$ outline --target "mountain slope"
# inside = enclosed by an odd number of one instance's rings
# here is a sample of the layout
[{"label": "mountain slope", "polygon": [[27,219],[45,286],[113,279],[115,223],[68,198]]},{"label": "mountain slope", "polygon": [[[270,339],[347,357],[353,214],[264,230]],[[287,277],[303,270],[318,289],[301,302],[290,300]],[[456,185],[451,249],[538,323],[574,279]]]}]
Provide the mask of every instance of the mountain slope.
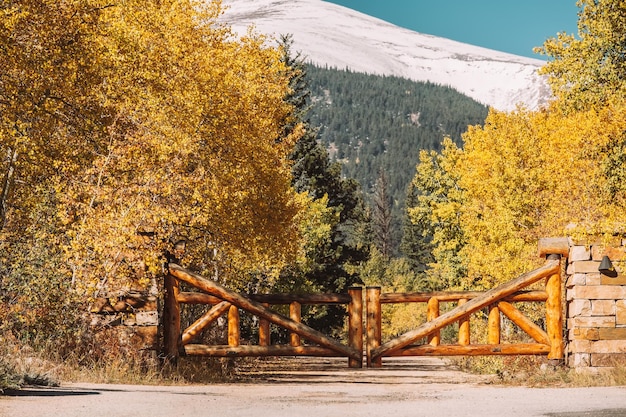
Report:
[{"label": "mountain slope", "polygon": [[369,75],[342,70],[319,68],[313,65],[306,65],[306,72],[312,95],[312,106],[309,114],[311,125],[319,128],[318,137],[329,151],[331,159],[341,162],[343,175],[358,181],[366,195],[373,195],[374,185],[383,170],[387,180],[386,194],[391,197],[392,233],[392,247],[400,242],[407,187],[415,174],[415,169],[421,150],[440,149],[444,136],[448,136],[458,144],[468,125],[482,125],[487,115],[488,108],[451,88],[389,76]]},{"label": "mountain slope", "polygon": [[518,103],[535,110],[549,98],[549,91],[543,79],[535,73],[544,61],[522,57],[415,32],[341,6],[319,0],[224,0],[223,5],[228,7],[222,19],[241,35],[253,24],[257,32],[276,36],[289,33],[293,35],[293,49],[299,51],[314,64],[370,74],[398,76],[416,81],[426,81],[442,85],[450,86],[477,101],[500,110],[513,110]]},{"label": "mountain slope", "polygon": [[319,127],[319,139],[329,150],[331,159],[341,161],[345,175],[358,180],[366,193],[370,193],[381,168],[386,172],[389,178],[390,193],[399,204],[403,201],[407,185],[413,177],[420,150],[427,149],[439,150],[445,135],[460,145],[462,135],[469,125],[482,125],[487,115],[487,108],[453,89],[429,83],[417,82],[398,77],[369,75],[333,69],[327,69],[307,65],[307,77],[310,83],[313,104],[310,111],[311,126]]}]

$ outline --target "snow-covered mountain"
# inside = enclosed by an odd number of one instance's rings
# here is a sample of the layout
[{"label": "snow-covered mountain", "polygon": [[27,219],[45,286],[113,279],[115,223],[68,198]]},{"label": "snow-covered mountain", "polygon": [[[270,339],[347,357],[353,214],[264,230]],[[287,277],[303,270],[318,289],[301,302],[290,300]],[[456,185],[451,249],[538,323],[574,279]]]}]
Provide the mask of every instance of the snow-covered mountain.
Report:
[{"label": "snow-covered mountain", "polygon": [[480,102],[501,110],[513,110],[518,103],[535,110],[549,98],[549,91],[544,79],[537,75],[537,69],[543,65],[543,61],[519,56],[462,43],[405,29],[345,7],[319,0],[223,0],[223,4],[227,9],[222,19],[240,34],[244,34],[252,24],[258,33],[274,35],[293,34],[293,49],[301,52],[307,61],[317,64],[371,74],[399,76],[417,81],[428,81],[442,85],[450,86]]}]

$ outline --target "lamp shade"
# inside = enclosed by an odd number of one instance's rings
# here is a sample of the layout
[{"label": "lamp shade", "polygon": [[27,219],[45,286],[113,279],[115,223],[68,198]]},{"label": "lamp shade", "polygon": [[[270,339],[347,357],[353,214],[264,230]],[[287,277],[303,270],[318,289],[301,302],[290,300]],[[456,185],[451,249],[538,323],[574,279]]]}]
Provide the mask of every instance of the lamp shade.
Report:
[{"label": "lamp shade", "polygon": [[617,272],[608,256],[605,255],[602,259],[600,265],[598,269],[600,273],[609,277],[617,277]]}]

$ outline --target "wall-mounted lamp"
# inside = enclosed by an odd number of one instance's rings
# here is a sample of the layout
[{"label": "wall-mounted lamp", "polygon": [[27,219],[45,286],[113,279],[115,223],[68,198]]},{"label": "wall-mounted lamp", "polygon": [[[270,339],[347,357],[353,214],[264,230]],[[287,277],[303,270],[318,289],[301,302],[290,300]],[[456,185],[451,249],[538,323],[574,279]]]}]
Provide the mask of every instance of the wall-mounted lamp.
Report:
[{"label": "wall-mounted lamp", "polygon": [[609,277],[617,277],[618,274],[616,270],[608,256],[605,255],[602,259],[602,260],[598,269],[600,273]]}]

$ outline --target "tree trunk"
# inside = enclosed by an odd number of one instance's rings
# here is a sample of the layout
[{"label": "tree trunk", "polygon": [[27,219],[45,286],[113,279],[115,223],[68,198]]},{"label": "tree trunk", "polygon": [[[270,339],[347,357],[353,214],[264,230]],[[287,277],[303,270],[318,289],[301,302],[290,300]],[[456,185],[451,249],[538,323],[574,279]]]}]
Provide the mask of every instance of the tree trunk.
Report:
[{"label": "tree trunk", "polygon": [[0,230],[2,230],[6,223],[6,217],[8,209],[8,205],[9,193],[11,192],[12,186],[14,182],[15,171],[15,167],[17,162],[18,153],[16,149],[9,148],[7,154],[7,161],[8,165],[6,173],[4,179],[0,196]]}]

